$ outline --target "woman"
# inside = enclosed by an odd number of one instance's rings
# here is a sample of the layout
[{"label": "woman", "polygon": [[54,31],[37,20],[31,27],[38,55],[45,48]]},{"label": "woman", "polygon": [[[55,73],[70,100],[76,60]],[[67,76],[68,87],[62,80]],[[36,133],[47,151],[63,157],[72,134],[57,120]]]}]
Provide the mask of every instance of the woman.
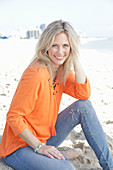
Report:
[{"label": "woman", "polygon": [[[57,149],[57,148],[76,125],[81,124],[83,131],[88,142],[94,151],[103,169],[113,169],[113,161],[102,129],[95,112],[89,100],[87,100],[90,96],[90,87],[89,82],[84,72],[78,57],[79,52],[78,51],[79,40],[78,36],[72,27],[68,22],[64,22],[60,20],[49,24],[42,34],[36,48],[36,55],[32,62],[24,72],[17,88],[7,115],[7,120],[0,147],[0,157],[10,166],[15,169],[22,170],[32,169],[35,170],[57,170],[66,169],[71,170],[75,169],[67,159]],[[79,100],[71,105],[62,112],[58,114],[62,93],[65,93]],[[72,64],[74,68],[74,74],[71,70]]]}]

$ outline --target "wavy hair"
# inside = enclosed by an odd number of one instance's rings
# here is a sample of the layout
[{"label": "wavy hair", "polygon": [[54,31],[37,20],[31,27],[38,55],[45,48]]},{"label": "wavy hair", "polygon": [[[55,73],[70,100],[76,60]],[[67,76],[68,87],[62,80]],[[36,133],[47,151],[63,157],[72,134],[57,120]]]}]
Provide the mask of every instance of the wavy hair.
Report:
[{"label": "wavy hair", "polygon": [[75,58],[78,58],[79,54],[78,48],[79,44],[79,37],[73,28],[68,22],[60,20],[52,22],[48,25],[41,35],[39,40],[36,46],[35,52],[35,56],[32,61],[31,64],[37,61],[39,61],[39,68],[43,67],[47,67],[48,70],[51,76],[52,76],[51,61],[49,58],[48,54],[48,50],[52,45],[54,41],[56,34],[63,32],[66,33],[69,38],[70,48],[70,52],[69,56],[65,62],[60,67],[58,71],[58,76],[60,80],[61,83],[62,81],[65,85],[65,83],[72,66],[74,57]]}]

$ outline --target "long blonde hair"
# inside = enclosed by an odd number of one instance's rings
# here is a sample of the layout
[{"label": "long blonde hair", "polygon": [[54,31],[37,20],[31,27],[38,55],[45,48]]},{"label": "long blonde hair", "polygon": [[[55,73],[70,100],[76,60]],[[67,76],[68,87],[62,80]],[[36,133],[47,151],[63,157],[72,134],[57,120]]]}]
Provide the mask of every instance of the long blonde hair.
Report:
[{"label": "long blonde hair", "polygon": [[51,61],[49,58],[48,54],[48,50],[52,45],[54,41],[56,34],[63,32],[67,34],[69,38],[70,48],[71,46],[70,53],[70,54],[66,61],[61,65],[59,69],[58,74],[61,83],[62,81],[65,85],[66,80],[73,63],[73,59],[77,57],[78,57],[79,53],[78,49],[79,41],[79,37],[71,25],[67,22],[60,20],[52,22],[48,25],[41,35],[39,40],[36,46],[36,49],[35,56],[32,61],[31,63],[33,63],[37,61],[40,61],[39,68],[42,67],[47,67],[48,70],[51,76],[52,76]]}]

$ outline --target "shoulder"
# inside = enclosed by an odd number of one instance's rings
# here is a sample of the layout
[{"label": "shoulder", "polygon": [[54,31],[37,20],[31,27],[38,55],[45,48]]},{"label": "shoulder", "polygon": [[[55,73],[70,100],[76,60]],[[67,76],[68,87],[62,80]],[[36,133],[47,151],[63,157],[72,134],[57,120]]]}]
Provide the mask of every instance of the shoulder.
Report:
[{"label": "shoulder", "polygon": [[32,79],[34,81],[38,80],[39,82],[39,79],[42,80],[47,77],[48,77],[48,72],[47,68],[39,68],[38,64],[37,63],[33,63],[33,64],[27,67],[22,76],[22,79]]}]

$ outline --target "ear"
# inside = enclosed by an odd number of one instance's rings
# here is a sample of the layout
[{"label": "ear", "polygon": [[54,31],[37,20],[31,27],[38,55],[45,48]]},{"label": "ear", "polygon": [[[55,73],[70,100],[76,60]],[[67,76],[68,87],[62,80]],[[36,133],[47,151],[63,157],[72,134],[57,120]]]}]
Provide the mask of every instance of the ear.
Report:
[{"label": "ear", "polygon": [[44,53],[47,54],[48,54],[48,50],[44,49]]}]

